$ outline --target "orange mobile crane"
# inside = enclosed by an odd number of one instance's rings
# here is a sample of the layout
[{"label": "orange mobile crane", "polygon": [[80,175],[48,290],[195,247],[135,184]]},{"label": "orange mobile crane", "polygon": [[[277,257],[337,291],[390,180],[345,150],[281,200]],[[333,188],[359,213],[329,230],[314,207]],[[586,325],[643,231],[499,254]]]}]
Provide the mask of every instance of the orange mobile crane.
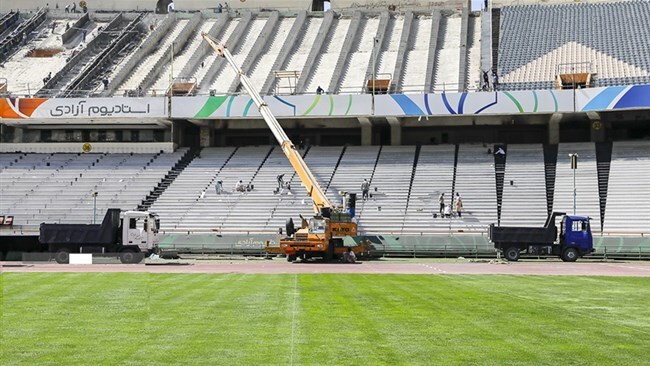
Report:
[{"label": "orange mobile crane", "polygon": [[268,254],[286,254],[288,261],[293,261],[299,258],[305,259],[316,257],[331,260],[342,256],[351,249],[358,257],[367,255],[369,251],[369,243],[362,240],[357,245],[349,247],[344,246],[343,238],[347,236],[353,237],[357,236],[357,222],[353,219],[356,198],[355,194],[345,193],[345,205],[347,209],[337,209],[327,197],[298,151],[266,104],[249,79],[235,62],[231,54],[226,47],[215,40],[208,34],[202,32],[202,36],[218,54],[225,59],[238,76],[244,88],[249,94],[268,126],[279,143],[282,149],[313,201],[314,215],[308,220],[301,217],[301,227],[296,230],[292,219],[288,219],[285,232],[286,236],[280,239],[278,248],[271,246],[267,243],[266,249]]}]

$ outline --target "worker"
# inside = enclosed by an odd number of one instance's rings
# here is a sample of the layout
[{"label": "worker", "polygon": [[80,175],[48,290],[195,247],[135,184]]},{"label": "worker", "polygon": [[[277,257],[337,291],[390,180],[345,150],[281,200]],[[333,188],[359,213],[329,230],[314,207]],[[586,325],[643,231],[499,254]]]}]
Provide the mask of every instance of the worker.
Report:
[{"label": "worker", "polygon": [[447,218],[451,218],[451,205],[445,205],[444,210],[444,217]]},{"label": "worker", "polygon": [[370,181],[369,183],[367,179],[364,179],[361,185],[362,195],[363,202],[364,200],[365,202],[368,198],[368,194],[370,187]]},{"label": "worker", "polygon": [[348,247],[348,249],[347,253],[345,253],[344,257],[344,261],[348,263],[355,263],[356,261],[356,255],[352,249],[352,247]]},{"label": "worker", "polygon": [[279,174],[281,175],[277,175],[276,178],[278,186],[278,191],[282,190],[284,187],[284,182],[283,180],[284,174]]},{"label": "worker", "polygon": [[235,187],[235,191],[240,192],[245,192],[245,187],[242,180],[240,180],[236,183]]},{"label": "worker", "polygon": [[218,180],[215,186],[215,190],[217,195],[220,195],[223,191],[223,182],[222,180]]},{"label": "worker", "polygon": [[323,94],[324,90],[325,89],[322,89],[320,85],[319,85],[316,90],[316,93],[320,95],[321,94]]},{"label": "worker", "polygon": [[462,209],[463,207],[462,200],[459,193],[457,192],[456,191],[456,196],[455,198],[454,205],[457,217],[461,218],[462,216]]}]

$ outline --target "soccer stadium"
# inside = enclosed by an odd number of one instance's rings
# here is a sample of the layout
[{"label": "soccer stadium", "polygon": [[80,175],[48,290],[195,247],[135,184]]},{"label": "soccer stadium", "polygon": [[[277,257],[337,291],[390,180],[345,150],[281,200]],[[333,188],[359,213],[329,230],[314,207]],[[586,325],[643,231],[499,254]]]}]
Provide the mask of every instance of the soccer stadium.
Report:
[{"label": "soccer stadium", "polygon": [[393,365],[646,364],[650,332],[650,285],[650,93],[650,1],[491,0],[409,1],[330,0],[135,1],[23,1],[0,1],[0,306],[2,323],[0,364],[20,364]]}]

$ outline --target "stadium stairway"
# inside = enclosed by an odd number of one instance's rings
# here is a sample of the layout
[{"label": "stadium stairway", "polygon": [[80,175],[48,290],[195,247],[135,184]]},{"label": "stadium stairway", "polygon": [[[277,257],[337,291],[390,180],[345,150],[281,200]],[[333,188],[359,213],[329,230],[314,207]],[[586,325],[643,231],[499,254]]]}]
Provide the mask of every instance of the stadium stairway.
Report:
[{"label": "stadium stairway", "polygon": [[415,146],[386,146],[382,147],[372,174],[371,197],[363,203],[363,211],[360,219],[362,228],[365,232],[375,233],[383,231],[389,233],[401,234],[403,226],[408,192],[413,172],[413,162],[415,158]]},{"label": "stadium stairway", "polygon": [[[156,44],[157,48],[150,50],[150,54],[141,60],[129,75],[121,84],[117,89],[131,91],[138,90],[138,87],[143,87],[149,84],[154,77],[153,74],[160,70],[161,65],[169,59],[170,48],[171,44],[179,37],[179,43],[184,45],[195,25],[195,17],[192,21],[187,19],[180,19],[170,27],[169,32],[165,34],[161,41]],[[176,47],[174,51],[180,50],[183,47]],[[185,35],[182,38],[181,34]]]},{"label": "stadium stairway", "polygon": [[191,162],[195,158],[200,155],[201,150],[189,149],[161,180],[158,184],[147,196],[137,208],[138,211],[147,211],[151,206],[160,196],[174,181]]},{"label": "stadium stairway", "polygon": [[[267,189],[275,180],[275,170],[263,175],[256,181],[262,169],[266,170],[265,163],[269,160],[276,147],[261,147],[241,148],[227,166],[220,176],[224,178],[229,177],[229,181],[236,182],[238,178],[243,181],[247,188],[246,192],[233,192],[227,205],[220,208],[221,214],[216,223],[216,230],[220,232],[226,231],[243,232],[259,232],[264,224],[260,223],[263,216],[268,215],[269,203],[262,199],[269,196]],[[252,173],[251,164],[257,164]]]},{"label": "stadium stairway", "polygon": [[[310,25],[306,31],[300,47],[292,54],[290,63],[287,68],[289,70],[301,70],[300,76],[296,84],[295,92],[303,92],[311,80],[313,73],[317,66],[322,53],[326,48],[330,42],[327,36],[331,29],[335,27],[334,12],[326,12],[323,17],[322,22],[311,20]],[[300,60],[297,63],[294,59]]]},{"label": "stadium stairway", "polygon": [[547,144],[543,146],[544,158],[544,168],[545,180],[546,196],[547,212],[547,216],[551,215],[553,211],[554,197],[557,165],[558,145],[554,144],[550,145]]},{"label": "stadium stairway", "polygon": [[14,24],[18,23],[20,19],[19,12],[13,10],[8,13],[4,14],[0,19],[0,39],[5,39],[10,32],[10,30]]},{"label": "stadium stairway", "polygon": [[[272,232],[276,232],[278,228],[284,227],[287,219],[292,218],[297,224],[299,214],[308,217],[314,213],[312,201],[306,189],[299,180],[294,177],[291,181],[291,193],[287,192],[283,192],[276,196],[277,202],[273,211],[273,215],[268,220],[265,227],[265,231]],[[304,159],[321,187],[326,190],[329,183],[335,172],[342,155],[345,148],[337,147],[311,146],[305,154]],[[327,196],[334,205],[338,204],[335,193]],[[282,166],[291,169],[285,157]],[[276,168],[275,172],[279,172]]]},{"label": "stadium stairway", "polygon": [[[351,55],[353,51],[353,46],[359,43],[360,39],[363,35],[363,29],[367,21],[363,13],[356,10],[352,17],[352,21],[347,29],[346,37],[340,50],[336,64],[329,82],[327,91],[333,93],[346,92],[339,89],[341,89],[343,77]],[[306,91],[309,91],[315,90],[317,86],[313,86]]]},{"label": "stadium stairway", "polygon": [[413,184],[417,168],[417,166],[421,149],[421,145],[417,145],[415,148],[415,153],[412,166],[411,173],[410,181],[409,182],[409,186],[406,199],[406,203],[403,216],[402,223],[401,231],[403,233],[406,220],[406,215],[408,211],[409,207],[411,192],[412,192]]},{"label": "stadium stairway", "polygon": [[428,92],[429,91],[434,90],[434,84],[437,72],[441,67],[438,65],[442,63],[439,53],[440,51],[438,43],[438,37],[441,26],[441,18],[442,18],[440,10],[435,9],[432,11],[431,26],[429,37],[429,48],[434,51],[433,56],[428,58],[424,86],[424,90]]},{"label": "stadium stairway", "polygon": [[67,97],[78,96],[80,91],[84,96],[88,90],[95,90],[100,86],[102,75],[109,70],[113,66],[114,58],[135,39],[134,33],[138,33],[139,25],[141,21],[146,15],[146,13],[139,13],[135,19],[122,28],[119,35],[111,40],[109,44],[95,57],[92,60],[88,65],[84,66],[83,70],[77,75],[73,79],[60,94]]},{"label": "stadium stairway", "polygon": [[[496,197],[496,204],[497,224],[500,225],[501,221],[501,217],[503,205],[503,199],[504,181],[506,170],[506,163],[508,155],[507,152],[507,145],[495,145],[493,150],[494,162],[495,179]],[[454,198],[452,194],[452,199]],[[451,204],[453,205],[453,200]]]},{"label": "stadium stairway", "polygon": [[348,146],[344,146],[340,154],[332,172],[331,173],[326,186],[325,187],[325,192],[327,192],[330,186],[343,157],[346,151],[347,147]]},{"label": "stadium stairway", "polygon": [[[281,47],[269,71],[284,70],[296,71],[296,69],[289,69],[285,68],[292,58],[292,50],[298,51],[300,43],[310,31],[311,20],[307,20],[307,12],[303,10],[298,12],[297,16],[287,35],[283,35]],[[260,91],[260,95],[267,95],[271,94],[277,81],[276,75],[272,72],[267,72],[263,85]],[[255,71],[259,74],[258,78],[264,78],[264,74],[258,70]],[[315,28],[312,28],[312,35]],[[269,58],[268,52],[266,57]],[[279,37],[276,35],[276,39]]]},{"label": "stadium stairway", "polygon": [[[282,195],[286,193],[288,196],[292,189],[281,189],[278,187],[277,193],[274,190],[274,194],[279,195],[280,198],[271,210],[270,215],[266,220],[263,226],[265,228],[273,227],[270,224],[275,215],[276,211],[277,211],[279,206],[282,202]],[[295,169],[289,180],[284,182],[293,188],[295,184],[294,180],[297,174]],[[312,146],[308,146],[302,154],[302,155],[304,161],[309,152]],[[290,194],[293,195],[293,193]]]},{"label": "stadium stairway", "polygon": [[8,37],[0,41],[0,62],[4,62],[6,60],[15,52],[21,48],[21,42],[26,41],[32,37],[32,32],[41,26],[46,20],[47,11],[45,8],[41,8],[29,19],[19,24],[15,31],[11,33]]},{"label": "stadium stairway", "polygon": [[[206,63],[203,69],[198,71],[195,75],[201,94],[206,94],[212,89],[213,81],[216,80],[226,67],[226,63],[224,58],[218,57],[214,51],[208,50],[205,60]],[[253,20],[252,13],[246,12],[238,19],[231,19],[227,27],[220,36],[220,40],[230,47],[231,52],[234,52],[237,47],[244,39],[248,29]]]},{"label": "stadium stairway", "polygon": [[[100,93],[100,96],[105,97],[116,95],[117,88],[121,86],[124,81],[128,79],[133,71],[137,69],[140,63],[150,54],[152,49],[162,41],[164,37],[169,33],[174,22],[174,18],[168,16],[156,24],[155,29],[146,35],[142,35],[137,38],[133,39],[131,43],[133,47],[138,46],[132,53],[130,49],[120,51],[121,61],[115,64],[113,69],[108,76],[109,80],[108,88]],[[149,19],[143,19],[145,22]]]},{"label": "stadium stairway", "polygon": [[622,234],[630,234],[650,231],[650,183],[650,153],[647,142],[641,141],[617,142],[613,143],[611,164],[610,169],[604,226],[606,232],[614,232]]},{"label": "stadium stairway", "polygon": [[[172,64],[170,57],[174,59],[174,63],[178,63],[178,61],[185,62],[186,58],[184,54],[193,42],[191,38],[196,33],[200,32],[200,28],[202,23],[202,18],[200,13],[196,13],[187,21],[178,34],[174,37],[169,50],[163,53],[159,59],[154,63],[151,69],[142,79],[138,85],[138,90],[148,90],[152,87],[156,88],[155,84],[160,78],[164,79],[171,74]],[[163,83],[166,87],[161,90],[155,90],[159,94],[165,92],[172,86],[167,83]],[[177,70],[182,69],[179,66]]]},{"label": "stadium stairway", "polygon": [[404,72],[406,68],[407,59],[406,56],[409,46],[409,41],[411,36],[414,20],[414,13],[411,11],[407,11],[404,16],[404,19],[402,23],[402,29],[399,41],[399,45],[396,52],[397,54],[393,70],[392,71],[392,83],[391,87],[394,92],[399,92],[402,88]]},{"label": "stadium stairway", "polygon": [[[374,161],[373,167],[371,171],[369,171],[369,178],[367,178],[370,184],[371,190],[373,189],[372,182],[373,184],[373,178],[377,169],[377,165],[381,156],[382,149],[384,148],[383,146],[379,146],[379,148],[377,152],[376,158]],[[361,209],[357,211],[357,216],[360,220],[362,215],[365,208],[365,204],[370,200],[364,201],[363,202],[362,197],[356,197],[362,202],[361,205]],[[361,182],[365,177],[360,177],[359,182],[360,186]],[[358,193],[362,196],[362,192]],[[373,193],[370,193],[369,191],[369,195]]]},{"label": "stadium stairway", "polygon": [[204,59],[206,55],[213,55],[214,52],[210,46],[205,42],[203,40],[201,32],[207,25],[209,28],[206,32],[211,35],[217,37],[221,31],[225,29],[228,18],[224,16],[219,18],[215,21],[206,21],[205,26],[201,29],[197,35],[199,40],[199,45],[192,50],[188,50],[189,56],[186,62],[178,75],[183,76],[194,75],[196,70],[200,68],[201,63],[202,61],[205,68],[205,63]]},{"label": "stadium stairway", "polygon": [[469,50],[472,40],[473,33],[470,33],[470,24],[469,9],[465,6],[462,11],[461,32],[460,43],[459,76],[458,83],[459,85],[457,91],[464,91],[468,90],[468,85],[467,80],[468,76],[469,56]]},{"label": "stadium stairway", "polygon": [[[265,76],[269,74],[271,65],[269,61],[273,62],[274,59],[268,60],[264,55],[275,48],[275,57],[280,47],[281,48],[282,42],[286,37],[286,26],[291,26],[292,18],[284,18],[280,20],[279,12],[271,12],[270,17],[266,21],[250,50],[240,67],[244,74],[248,75],[251,81],[255,85],[260,85],[265,81],[259,80],[259,75],[257,75],[257,69],[262,68],[264,69],[263,73]],[[243,91],[240,80],[237,76],[230,85],[228,92],[230,94]],[[282,27],[284,31],[280,31]]]},{"label": "stadium stairway", "polygon": [[543,153],[542,144],[508,144],[507,149],[507,156],[502,186],[499,222],[504,226],[541,226],[546,222],[547,212]]},{"label": "stadium stairway", "polygon": [[[447,221],[437,218],[439,209],[438,198],[443,191],[446,195],[452,190],[455,165],[455,152],[458,148],[453,145],[424,145],[420,147],[415,168],[415,174],[411,183],[408,206],[404,219],[402,231],[403,234],[424,234],[448,229]],[[436,213],[436,218],[432,215]]]},{"label": "stadium stairway", "polygon": [[454,152],[453,169],[451,185],[451,191],[452,197],[454,197],[456,189],[456,182],[458,167],[458,158],[459,146],[457,143],[454,148]]},{"label": "stadium stairway", "polygon": [[499,49],[500,29],[501,8],[493,8],[492,11],[491,23],[492,25],[492,69],[497,71],[499,56],[499,52],[498,54]]},{"label": "stadium stairway", "polygon": [[598,185],[599,201],[600,217],[601,221],[600,231],[602,232],[604,228],[605,215],[608,190],[608,186],[611,167],[612,149],[613,145],[612,142],[601,142],[596,144],[596,156],[597,164],[596,162]]},{"label": "stadium stairway", "polygon": [[[122,15],[118,13],[98,35],[90,40],[85,47],[78,52],[74,57],[71,57],[64,67],[51,78],[37,93],[38,96],[52,96],[64,89],[80,75],[85,69],[102,51],[106,50],[112,41],[117,37],[116,32],[121,31],[120,26]],[[84,25],[84,29],[89,36],[97,27],[92,27],[93,22],[89,21]]]}]

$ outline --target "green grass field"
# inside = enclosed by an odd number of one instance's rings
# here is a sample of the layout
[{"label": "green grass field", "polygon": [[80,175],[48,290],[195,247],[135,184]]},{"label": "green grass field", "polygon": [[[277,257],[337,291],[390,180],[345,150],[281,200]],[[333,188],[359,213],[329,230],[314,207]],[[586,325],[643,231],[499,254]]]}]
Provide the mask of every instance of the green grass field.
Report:
[{"label": "green grass field", "polygon": [[93,273],[5,273],[0,276],[2,287],[2,323],[0,365],[53,365],[490,365],[650,365],[650,278],[528,276],[406,275],[292,275]]}]

